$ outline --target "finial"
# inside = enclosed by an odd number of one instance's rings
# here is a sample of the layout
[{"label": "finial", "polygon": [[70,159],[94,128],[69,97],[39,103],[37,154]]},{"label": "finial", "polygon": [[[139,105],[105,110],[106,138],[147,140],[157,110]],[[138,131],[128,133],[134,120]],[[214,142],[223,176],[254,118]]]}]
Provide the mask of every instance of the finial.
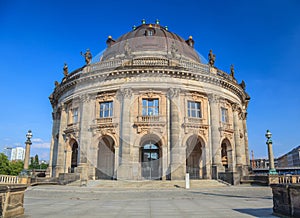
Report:
[{"label": "finial", "polygon": [[107,37],[110,39],[112,39],[112,36],[110,35]]},{"label": "finial", "polygon": [[157,18],[156,20],[156,24],[159,24],[160,22]]},{"label": "finial", "polygon": [[135,30],[136,28],[135,24],[132,28],[132,30]]},{"label": "finial", "polygon": [[152,24],[149,24],[149,27],[152,28]]},{"label": "finial", "polygon": [[168,30],[168,26],[165,26],[165,30],[169,31]]},{"label": "finial", "polygon": [[189,39],[193,39],[193,37],[191,36],[189,36]]},{"label": "finial", "polygon": [[144,19],[142,19],[142,24],[146,24],[146,20]]}]

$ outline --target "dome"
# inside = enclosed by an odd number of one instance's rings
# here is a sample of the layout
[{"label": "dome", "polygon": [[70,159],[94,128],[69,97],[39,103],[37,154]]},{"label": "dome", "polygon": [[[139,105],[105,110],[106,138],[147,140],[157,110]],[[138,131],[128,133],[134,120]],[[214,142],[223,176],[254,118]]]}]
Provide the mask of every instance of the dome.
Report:
[{"label": "dome", "polygon": [[162,56],[170,58],[180,58],[201,62],[198,54],[194,48],[194,41],[191,36],[186,40],[174,33],[168,31],[167,27],[163,27],[157,23],[155,24],[143,24],[137,27],[134,27],[133,30],[123,35],[116,40],[109,36],[106,43],[108,47],[103,54],[102,59],[103,61],[120,57],[125,57],[154,56]]}]

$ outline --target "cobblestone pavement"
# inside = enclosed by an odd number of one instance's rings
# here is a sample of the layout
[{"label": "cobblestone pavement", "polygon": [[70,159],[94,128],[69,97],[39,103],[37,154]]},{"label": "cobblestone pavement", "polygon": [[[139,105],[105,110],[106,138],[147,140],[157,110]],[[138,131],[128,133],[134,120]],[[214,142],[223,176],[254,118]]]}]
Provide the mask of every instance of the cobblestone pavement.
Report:
[{"label": "cobblestone pavement", "polygon": [[21,218],[36,217],[53,217],[57,218],[70,217],[159,217],[237,217],[276,217],[272,215],[272,195],[270,187],[248,187],[238,186],[210,188],[202,188],[186,190],[181,188],[158,190],[121,190],[81,187],[59,186],[37,186],[28,188],[25,194],[25,215]]}]

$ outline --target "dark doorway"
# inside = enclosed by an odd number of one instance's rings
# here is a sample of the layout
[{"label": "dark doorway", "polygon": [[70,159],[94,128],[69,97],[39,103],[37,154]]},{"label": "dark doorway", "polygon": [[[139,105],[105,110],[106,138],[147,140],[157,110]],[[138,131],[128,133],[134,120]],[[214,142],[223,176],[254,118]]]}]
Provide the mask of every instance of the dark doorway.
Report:
[{"label": "dark doorway", "polygon": [[161,179],[160,172],[160,150],[158,145],[156,144],[154,144],[150,141],[149,141],[141,148],[141,152],[142,158],[141,156],[142,166],[142,178],[152,180]]},{"label": "dark doorway", "polygon": [[106,136],[102,138],[101,139],[98,146],[98,157],[97,164],[96,175],[98,179],[109,179],[109,180],[114,178],[115,158],[114,140],[110,137]]},{"label": "dark doorway", "polygon": [[74,142],[72,146],[72,150],[71,161],[71,173],[74,173],[74,169],[77,167],[78,153],[78,143],[76,142]]}]

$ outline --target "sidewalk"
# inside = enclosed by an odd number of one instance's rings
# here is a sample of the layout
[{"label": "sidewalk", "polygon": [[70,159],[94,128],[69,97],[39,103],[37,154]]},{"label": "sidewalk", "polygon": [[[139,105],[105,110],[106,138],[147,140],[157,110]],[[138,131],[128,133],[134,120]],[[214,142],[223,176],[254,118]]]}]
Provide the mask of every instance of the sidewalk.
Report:
[{"label": "sidewalk", "polygon": [[25,194],[25,215],[21,218],[36,217],[56,217],[54,218],[75,217],[240,217],[276,217],[272,215],[272,194],[270,187],[243,187],[239,186],[225,187],[200,188],[187,190],[180,188],[176,189],[144,190],[121,190],[84,187],[58,186],[37,186],[35,187],[29,187]]}]

